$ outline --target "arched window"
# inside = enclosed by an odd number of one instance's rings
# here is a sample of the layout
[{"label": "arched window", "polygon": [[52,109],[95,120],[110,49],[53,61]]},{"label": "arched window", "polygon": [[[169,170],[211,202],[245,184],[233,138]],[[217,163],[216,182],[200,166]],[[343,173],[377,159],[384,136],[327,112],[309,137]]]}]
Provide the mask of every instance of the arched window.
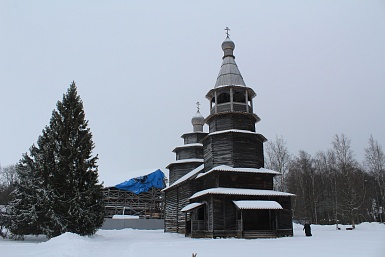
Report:
[{"label": "arched window", "polygon": [[230,94],[228,93],[221,93],[217,98],[218,104],[230,102]]},{"label": "arched window", "polygon": [[241,92],[235,92],[233,95],[233,101],[236,102],[245,103],[245,94]]}]

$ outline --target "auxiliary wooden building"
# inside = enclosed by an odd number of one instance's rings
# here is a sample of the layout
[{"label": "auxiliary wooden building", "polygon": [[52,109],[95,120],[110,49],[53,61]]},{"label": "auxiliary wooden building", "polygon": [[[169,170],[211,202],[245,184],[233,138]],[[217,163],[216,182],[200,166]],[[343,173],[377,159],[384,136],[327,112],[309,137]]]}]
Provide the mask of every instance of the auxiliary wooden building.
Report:
[{"label": "auxiliary wooden building", "polygon": [[107,187],[103,189],[103,199],[105,207],[105,218],[112,218],[116,215],[131,216],[135,216],[142,219],[162,219],[164,211],[164,202],[162,196],[162,189],[165,188],[165,175],[160,169],[140,177],[133,178],[111,187]]},{"label": "auxiliary wooden building", "polygon": [[[182,135],[185,144],[174,149],[176,160],[168,165],[169,173],[169,186],[163,190],[165,199],[164,228],[165,232],[178,232],[193,237],[231,237],[248,238],[293,236],[292,222],[291,201],[292,194],[273,190],[273,178],[280,173],[264,168],[264,160],[263,143],[267,140],[264,136],[256,131],[255,125],[260,119],[253,111],[253,99],[256,95],[253,89],[246,86],[237,66],[233,53],[235,45],[228,36],[222,44],[224,53],[222,65],[214,88],[209,91],[206,96],[210,103],[210,114],[205,119],[200,113],[199,106],[197,114],[192,118],[193,132]],[[209,133],[203,132],[204,123],[208,125]]]}]

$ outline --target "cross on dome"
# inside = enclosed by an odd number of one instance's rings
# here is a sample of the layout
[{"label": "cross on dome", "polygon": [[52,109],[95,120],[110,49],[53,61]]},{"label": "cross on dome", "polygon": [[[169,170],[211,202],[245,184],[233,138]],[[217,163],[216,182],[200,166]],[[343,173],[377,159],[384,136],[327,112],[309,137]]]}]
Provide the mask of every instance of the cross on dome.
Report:
[{"label": "cross on dome", "polygon": [[200,105],[201,105],[198,100],[196,104],[197,106],[197,110],[199,113],[200,109]]},{"label": "cross on dome", "polygon": [[227,37],[228,39],[230,34],[229,33],[230,29],[227,27],[223,30],[226,30],[226,32]]}]

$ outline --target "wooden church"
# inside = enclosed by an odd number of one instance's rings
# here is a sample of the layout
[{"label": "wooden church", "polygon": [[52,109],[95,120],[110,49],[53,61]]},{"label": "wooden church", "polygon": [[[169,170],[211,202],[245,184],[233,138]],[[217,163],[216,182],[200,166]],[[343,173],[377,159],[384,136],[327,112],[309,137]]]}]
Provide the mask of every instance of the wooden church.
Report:
[{"label": "wooden church", "polygon": [[[175,148],[176,160],[168,165],[169,173],[169,186],[163,190],[165,200],[164,227],[165,232],[171,232],[182,233],[193,238],[210,237],[208,238],[225,237],[251,238],[293,236],[291,202],[292,194],[273,190],[273,177],[281,174],[275,171],[264,168],[264,158],[263,143],[267,140],[264,136],[256,131],[255,125],[260,119],[253,111],[253,99],[256,95],[253,89],[246,86],[235,61],[233,53],[235,45],[227,33],[227,37],[221,45],[224,53],[222,65],[214,88],[209,91],[206,96],[210,103],[210,115],[205,118],[200,114],[199,105],[196,115],[192,118],[193,132],[183,134],[184,144]],[[209,128],[208,133],[202,131],[205,123]]]}]

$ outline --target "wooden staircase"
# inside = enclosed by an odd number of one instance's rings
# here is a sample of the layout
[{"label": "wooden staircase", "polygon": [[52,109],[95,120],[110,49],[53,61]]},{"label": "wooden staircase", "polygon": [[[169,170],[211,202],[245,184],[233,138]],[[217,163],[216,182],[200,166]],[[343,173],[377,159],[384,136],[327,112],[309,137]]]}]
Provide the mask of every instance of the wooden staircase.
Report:
[{"label": "wooden staircase", "polygon": [[277,237],[274,231],[268,230],[249,230],[247,231],[243,231],[243,238],[248,239],[265,238],[275,238]]}]

